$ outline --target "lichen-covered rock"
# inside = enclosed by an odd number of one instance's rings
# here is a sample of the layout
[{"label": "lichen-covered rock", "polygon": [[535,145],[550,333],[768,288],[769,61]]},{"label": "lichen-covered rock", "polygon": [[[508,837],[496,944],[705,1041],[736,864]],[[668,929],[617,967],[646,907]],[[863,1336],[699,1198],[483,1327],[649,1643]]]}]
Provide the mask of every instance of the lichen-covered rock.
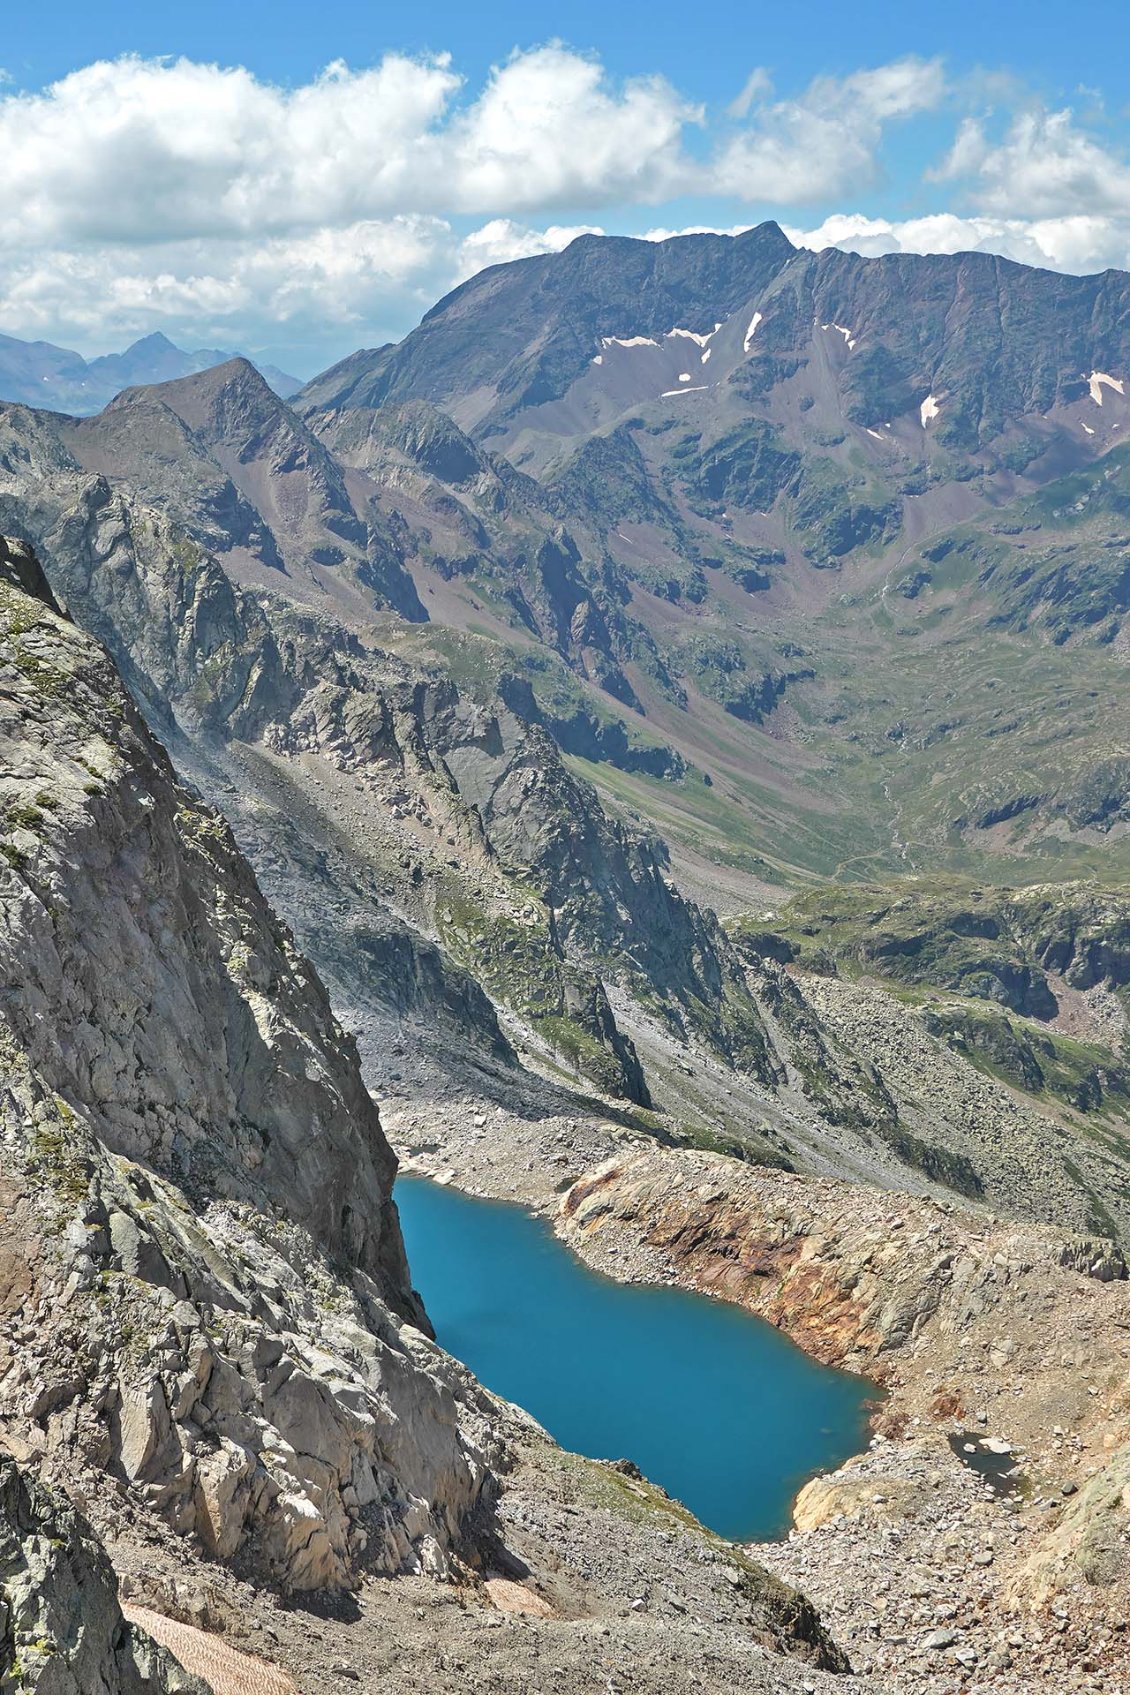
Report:
[{"label": "lichen-covered rock", "polygon": [[118,1586],[108,1559],[88,1524],[65,1502],[23,1475],[12,1459],[0,1453],[0,1692],[5,1695],[35,1691],[37,1695],[167,1695],[210,1695],[203,1681],[187,1674],[168,1651],[124,1619],[118,1600]]}]

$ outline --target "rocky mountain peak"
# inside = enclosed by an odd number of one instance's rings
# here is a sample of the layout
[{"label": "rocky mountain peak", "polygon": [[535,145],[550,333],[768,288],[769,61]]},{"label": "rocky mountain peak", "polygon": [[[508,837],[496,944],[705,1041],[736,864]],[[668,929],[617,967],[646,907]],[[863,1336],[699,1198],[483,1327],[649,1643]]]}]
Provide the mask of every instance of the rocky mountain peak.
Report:
[{"label": "rocky mountain peak", "polygon": [[162,331],[154,331],[135,340],[125,351],[126,355],[144,352],[163,352],[174,348],[174,344]]},{"label": "rocky mountain peak", "polygon": [[[702,334],[761,291],[795,252],[777,225],[769,223],[738,236],[693,235],[654,242],[628,237],[579,237],[560,254],[538,256],[491,268],[459,286],[427,314],[417,331],[396,347],[352,358],[306,386],[295,399],[299,408],[348,405],[375,406],[390,400],[425,397],[478,433],[495,413],[559,398],[588,365],[604,337],[653,336],[681,326]],[[473,405],[462,405],[458,397],[473,388],[480,391]],[[491,387],[498,399],[484,397]]]},{"label": "rocky mountain peak", "polygon": [[225,415],[238,409],[262,417],[278,417],[286,408],[249,360],[237,355],[207,370],[160,383],[125,389],[111,404],[110,410],[144,401],[161,402],[181,416],[189,427],[208,436],[224,428]]}]

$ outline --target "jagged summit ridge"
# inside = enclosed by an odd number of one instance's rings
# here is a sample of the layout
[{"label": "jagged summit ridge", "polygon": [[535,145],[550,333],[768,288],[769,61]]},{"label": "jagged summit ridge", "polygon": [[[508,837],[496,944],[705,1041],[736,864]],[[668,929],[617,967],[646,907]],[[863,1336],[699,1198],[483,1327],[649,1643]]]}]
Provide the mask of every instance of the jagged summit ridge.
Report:
[{"label": "jagged summit ridge", "polygon": [[863,257],[832,248],[816,253],[794,249],[776,224],[763,224],[736,237],[700,235],[650,242],[582,235],[563,252],[493,267],[453,291],[399,346],[356,355],[305,386],[296,401],[303,408],[377,405],[411,396],[430,399],[479,433],[509,443],[525,424],[562,433],[579,419],[535,411],[563,399],[584,379],[583,395],[603,393],[602,419],[613,415],[612,371],[597,371],[609,346],[639,351],[680,328],[703,337],[734,319],[732,344],[712,347],[707,371],[698,348],[667,374],[671,395],[661,393],[661,381],[621,394],[621,406],[717,388],[754,356],[761,385],[788,376],[767,361],[809,357],[821,334],[842,336],[842,352],[858,355],[841,374],[841,392],[850,417],[876,427],[933,398],[942,434],[955,447],[993,440],[1014,419],[1037,416],[1080,399],[1094,376],[1124,367],[1127,278],[1117,271],[1086,278],[1041,271],[981,253]]},{"label": "jagged summit ridge", "polygon": [[492,267],[461,285],[427,314],[418,329],[400,345],[349,359],[306,386],[295,399],[298,406],[371,406],[415,396],[437,402],[462,422],[481,427],[489,395],[498,395],[497,405],[532,404],[555,396],[582,370],[603,336],[662,333],[689,312],[694,330],[709,328],[714,316],[726,315],[765,285],[795,251],[777,226],[768,223],[739,237],[694,236],[656,243],[624,237],[579,237],[563,252]]}]

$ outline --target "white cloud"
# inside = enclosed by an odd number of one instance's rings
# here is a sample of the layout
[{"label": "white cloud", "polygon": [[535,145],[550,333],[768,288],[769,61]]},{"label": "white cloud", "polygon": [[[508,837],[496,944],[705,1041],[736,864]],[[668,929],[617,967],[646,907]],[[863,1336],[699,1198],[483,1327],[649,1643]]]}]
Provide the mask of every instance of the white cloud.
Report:
[{"label": "white cloud", "polygon": [[543,230],[529,228],[508,219],[494,219],[465,237],[460,245],[457,263],[457,275],[461,281],[490,266],[562,250],[581,234],[604,234],[603,229],[596,225],[551,226]]},{"label": "white cloud", "polygon": [[686,133],[704,123],[704,113],[660,77],[637,77],[613,86],[598,62],[556,43],[512,55],[469,100],[447,55],[415,60],[395,53],[361,72],[337,62],[307,85],[286,91],[259,81],[246,69],[128,57],[79,69],[39,93],[0,94],[0,235],[27,243],[140,244],[253,235],[261,239],[406,214],[506,216],[562,206],[654,203],[692,191],[724,192],[778,204],[853,185],[871,175],[884,124],[936,105],[945,86],[938,62],[908,59],[838,79],[820,78],[796,100],[769,100],[766,73],[753,72],[737,105],[750,119],[703,160],[685,148]]},{"label": "white cloud", "polygon": [[710,171],[715,190],[774,205],[789,205],[856,192],[876,179],[877,156],[885,124],[939,107],[947,90],[941,61],[906,58],[887,65],[859,71],[842,78],[820,77],[797,99],[768,102],[754,107],[754,122],[725,145]]},{"label": "white cloud", "polygon": [[740,92],[727,108],[727,115],[736,119],[745,119],[758,97],[768,94],[772,86],[770,75],[764,67],[756,67],[747,78]]},{"label": "white cloud", "polygon": [[1130,218],[1130,165],[1079,127],[1070,108],[1054,112],[1039,110],[1023,112],[1013,118],[1002,141],[991,142],[982,123],[971,119],[962,124],[954,144],[935,179],[968,181],[978,210],[1004,215],[1070,219],[1079,215]]},{"label": "white cloud", "polygon": [[[201,240],[139,247],[11,252],[0,278],[0,320],[11,333],[80,343],[88,349],[110,348],[157,327],[191,345],[258,346],[267,325],[288,344],[337,350],[344,339],[385,339],[402,327],[397,318],[415,319],[451,287],[489,265],[560,250],[581,233],[603,233],[593,226],[530,228],[511,220],[493,220],[468,234],[459,234],[448,221],[430,216],[409,215],[285,237]],[[312,367],[331,355],[311,351]]]},{"label": "white cloud", "polygon": [[543,209],[560,205],[597,204],[610,198],[655,201],[677,191],[686,183],[687,163],[681,144],[685,126],[702,122],[702,109],[685,101],[662,77],[630,79],[618,93],[608,91],[600,64],[555,44],[513,57],[503,68],[496,68],[480,98],[452,126],[440,147],[452,174],[445,186],[449,209],[466,211]]},{"label": "white cloud", "polygon": [[674,227],[656,226],[648,229],[639,239],[652,241],[664,241],[675,237],[708,234],[734,236],[741,234],[752,226],[747,222],[724,227],[702,224]]},{"label": "white cloud", "polygon": [[0,186],[0,230],[10,236],[18,227],[25,241],[136,243],[251,233],[264,236],[372,215],[395,198],[397,181],[409,167],[414,145],[441,114],[459,82],[443,60],[420,63],[397,57],[359,74],[334,65],[312,84],[288,94],[258,82],[244,69],[129,59],[98,63],[70,75],[41,94],[0,98],[0,151],[6,163]]},{"label": "white cloud", "polygon": [[25,335],[57,337],[60,324],[88,344],[108,346],[157,326],[172,330],[191,323],[196,342],[256,338],[266,322],[304,333],[369,320],[375,301],[418,291],[421,306],[451,282],[458,243],[448,223],[428,217],[405,217],[268,240],[209,240],[135,248],[53,249],[10,253],[0,284],[3,321]]},{"label": "white cloud", "polygon": [[38,94],[0,96],[0,234],[28,241],[142,242],[253,234],[263,237],[405,213],[497,213],[571,203],[661,197],[680,180],[682,129],[702,116],[660,78],[629,80],[619,89],[608,86],[599,64],[554,44],[518,55],[494,70],[475,101],[455,106],[461,83],[445,55],[422,61],[391,54],[373,69],[355,72],[337,63],[308,85],[287,92],[257,81],[247,70],[133,58],[90,65]]}]

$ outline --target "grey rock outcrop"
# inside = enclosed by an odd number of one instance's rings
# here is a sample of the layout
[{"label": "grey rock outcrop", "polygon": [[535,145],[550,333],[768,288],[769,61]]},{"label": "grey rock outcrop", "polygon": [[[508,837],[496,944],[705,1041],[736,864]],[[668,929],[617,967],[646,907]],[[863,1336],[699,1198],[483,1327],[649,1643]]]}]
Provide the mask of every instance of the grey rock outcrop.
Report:
[{"label": "grey rock outcrop", "polygon": [[12,598],[5,606],[3,739],[4,907],[0,946],[0,1014],[46,1086],[90,1111],[95,1134],[116,1153],[149,1161],[195,1191],[245,1197],[252,1191],[288,1207],[327,1247],[380,1280],[390,1299],[414,1313],[390,1189],[395,1166],[372,1104],[318,980],[269,913],[226,825],[178,785],[161,750],[152,742],[104,654],[38,602]]},{"label": "grey rock outcrop", "polygon": [[12,1459],[0,1453],[0,1692],[35,1691],[39,1695],[92,1695],[96,1690],[118,1695],[210,1695],[207,1684],[187,1674],[168,1652],[124,1619],[118,1601],[118,1586],[108,1559],[89,1526],[72,1507],[23,1474]]},{"label": "grey rock outcrop", "polygon": [[[211,1552],[295,1589],[348,1585],[363,1562],[387,1570],[443,1564],[485,1479],[486,1462],[462,1427],[453,1389],[463,1378],[418,1329],[427,1322],[410,1287],[391,1187],[396,1164],[359,1073],[356,1049],[336,1023],[320,983],[268,909],[226,826],[176,781],[101,650],[61,616],[8,581],[0,586],[0,816],[0,1166],[8,1225],[0,1258],[0,1415],[13,1437],[95,1496],[106,1470]],[[30,575],[25,555],[9,548],[6,577]]]}]

